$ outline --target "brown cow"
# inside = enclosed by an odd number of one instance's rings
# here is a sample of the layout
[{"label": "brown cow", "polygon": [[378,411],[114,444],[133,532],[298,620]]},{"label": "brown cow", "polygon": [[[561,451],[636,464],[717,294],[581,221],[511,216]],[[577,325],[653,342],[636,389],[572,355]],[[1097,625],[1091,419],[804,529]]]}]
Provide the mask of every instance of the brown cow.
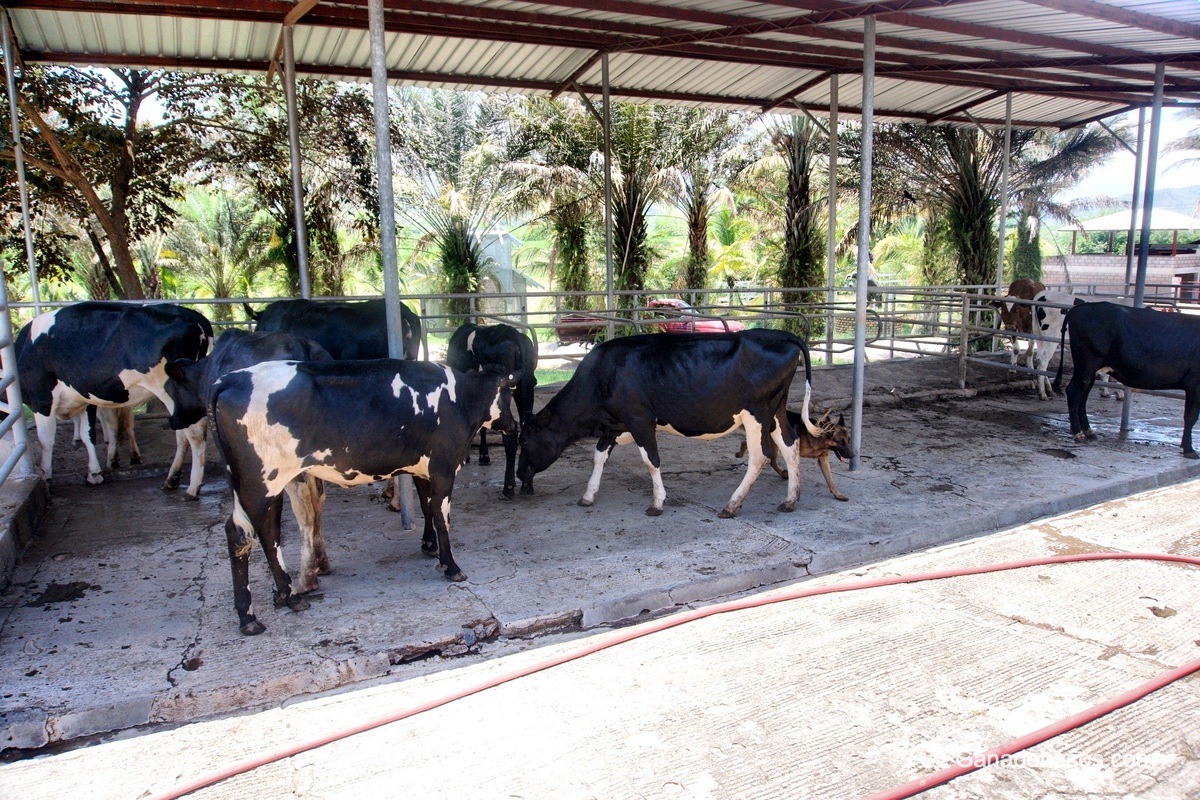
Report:
[{"label": "brown cow", "polygon": [[[829,455],[832,451],[841,461],[851,457],[850,432],[844,422],[844,417],[840,415],[836,423],[831,420],[832,411],[828,411],[815,423],[821,432],[819,436],[811,434],[804,426],[801,416],[789,410],[787,416],[799,442],[799,456],[816,459],[832,495],[839,501],[846,501],[850,499],[837,489],[829,465]],[[778,465],[776,450],[772,447],[770,461],[772,467],[782,478],[787,479],[787,472]],[[737,454],[738,459],[745,455],[746,445],[743,441]]]},{"label": "brown cow", "polygon": [[[990,304],[999,310],[1003,330],[1028,335],[1033,334],[1032,309],[1031,305],[1015,302],[1013,300],[1032,300],[1045,289],[1043,284],[1034,280],[1023,278],[1012,281],[1005,297],[998,301],[994,301]],[[1019,358],[1020,345],[1017,336],[1010,336],[1011,346],[1011,365],[1017,365]],[[1031,363],[1031,358],[1035,345],[1034,338],[1026,339],[1027,344],[1024,360],[1027,365]]]}]

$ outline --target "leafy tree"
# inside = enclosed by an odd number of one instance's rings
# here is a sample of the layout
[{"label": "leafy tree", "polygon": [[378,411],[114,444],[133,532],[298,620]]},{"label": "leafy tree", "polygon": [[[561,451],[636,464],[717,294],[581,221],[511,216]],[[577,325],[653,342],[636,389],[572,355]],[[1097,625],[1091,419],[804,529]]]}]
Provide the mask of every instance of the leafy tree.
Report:
[{"label": "leafy tree", "polygon": [[[196,157],[197,136],[189,110],[191,95],[211,80],[203,76],[134,69],[99,70],[70,67],[25,67],[18,77],[18,97],[27,165],[34,176],[32,198],[42,216],[52,212],[80,221],[114,293],[121,298],[144,298],[147,292],[134,262],[133,247],[138,238],[167,229],[173,221],[177,178],[186,173]],[[163,120],[153,123],[142,121],[142,110],[152,99],[163,112]],[[3,198],[10,211],[16,193],[10,190]],[[46,248],[42,253],[51,255],[50,265],[63,266]],[[11,169],[12,149],[2,151]]]},{"label": "leafy tree", "polygon": [[[579,102],[571,100],[556,101],[539,98],[527,98],[509,108],[510,137],[504,167],[506,189],[501,201],[503,209],[515,213],[530,211],[551,228],[553,237],[551,280],[557,272],[559,289],[568,292],[585,292],[593,289],[588,231],[602,214],[603,161],[598,157],[600,130]],[[587,306],[587,297],[577,295],[566,298],[564,304],[568,310],[584,310]]]},{"label": "leafy tree", "polygon": [[[499,187],[500,165],[503,161],[504,100],[472,93],[407,89],[400,92],[392,111],[399,129],[420,134],[406,136],[396,143],[397,164],[402,174],[400,195],[408,204],[410,218],[425,231],[414,256],[431,244],[437,249],[441,291],[452,294],[476,293],[490,266],[482,248],[481,237],[494,218]],[[470,300],[459,297],[449,302],[448,313],[460,319],[470,314]]]},{"label": "leafy tree", "polygon": [[[309,240],[311,284],[314,295],[344,295],[349,264],[374,256],[378,272],[379,214],[373,154],[374,133],[371,100],[364,86],[314,81],[297,81],[297,111],[303,167],[305,222]],[[213,177],[250,186],[257,204],[268,211],[273,222],[273,244],[268,258],[283,266],[285,289],[291,294],[299,293],[299,267],[285,101],[281,85],[257,76],[229,76],[219,92],[211,94],[201,112],[208,123],[204,167]],[[360,243],[346,248],[343,230],[358,230]]]},{"label": "leafy tree", "polygon": [[[259,207],[246,190],[240,193],[199,188],[189,193],[181,205],[179,224],[169,238],[167,244],[176,262],[182,290],[191,296],[206,296],[220,298],[249,295],[256,276],[263,266],[272,225],[270,213]],[[232,320],[232,308],[227,305],[216,305],[212,314],[216,320]]]},{"label": "leafy tree", "polygon": [[713,109],[663,109],[670,126],[674,128],[679,141],[679,162],[675,169],[675,180],[669,185],[668,198],[683,214],[687,223],[688,255],[684,270],[684,285],[688,288],[703,288],[708,285],[708,274],[711,263],[709,249],[709,224],[713,214],[715,199],[751,161],[746,145],[748,137],[748,118],[744,115],[714,110]]}]

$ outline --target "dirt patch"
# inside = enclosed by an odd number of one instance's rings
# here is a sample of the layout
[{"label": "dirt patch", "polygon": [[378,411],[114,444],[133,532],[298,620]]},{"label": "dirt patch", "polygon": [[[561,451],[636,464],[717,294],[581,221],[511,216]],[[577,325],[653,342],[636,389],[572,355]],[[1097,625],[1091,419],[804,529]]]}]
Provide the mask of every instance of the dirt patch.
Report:
[{"label": "dirt patch", "polygon": [[65,584],[51,583],[36,597],[26,603],[27,606],[34,607],[49,604],[74,601],[83,598],[88,590],[100,590],[102,587],[84,582],[77,581]]}]

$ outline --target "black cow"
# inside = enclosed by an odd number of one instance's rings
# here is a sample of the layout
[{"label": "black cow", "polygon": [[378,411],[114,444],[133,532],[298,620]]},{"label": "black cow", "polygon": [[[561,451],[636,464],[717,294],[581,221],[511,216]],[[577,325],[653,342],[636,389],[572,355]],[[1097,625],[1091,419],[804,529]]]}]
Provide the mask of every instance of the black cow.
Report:
[{"label": "black cow", "polygon": [[[318,342],[334,359],[343,360],[389,358],[388,348],[385,301],[380,298],[364,301],[316,301],[305,299],[289,299],[272,302],[257,314],[246,304],[246,311],[256,323],[256,330],[265,332],[276,331],[288,332]],[[418,359],[422,335],[420,317],[401,302],[402,330],[404,357],[410,360]]]},{"label": "black cow", "polygon": [[[448,344],[446,363],[454,369],[465,372],[479,371],[491,366],[506,373],[520,375],[520,380],[512,390],[519,422],[523,423],[532,417],[538,353],[533,340],[508,324],[484,325],[465,323],[454,332]],[[508,432],[503,437],[506,461],[503,496],[510,499],[515,493],[515,468],[517,448],[517,434]],[[490,464],[487,442],[486,429],[480,429],[479,464]],[[522,494],[532,494],[532,480],[522,484]]]},{"label": "black cow", "polygon": [[274,602],[300,611],[308,604],[294,593],[278,552],[282,494],[289,484],[302,474],[348,487],[407,473],[413,476],[426,520],[421,550],[436,555],[447,578],[458,582],[466,578],[453,559],[447,527],[454,480],[477,430],[485,425],[504,432],[514,425],[510,407],[513,376],[493,372],[460,373],[442,365],[413,361],[376,360],[317,362],[268,362],[227,374],[218,381],[212,400],[217,440],[228,466],[235,504],[226,528],[233,578],[235,604],[242,634],[255,635],[265,630],[252,611],[248,583],[248,557],[254,537],[259,538],[275,582]]},{"label": "black cow", "polygon": [[788,393],[801,358],[804,362],[806,378],[802,421],[811,434],[820,435],[808,416],[811,387],[811,369],[804,341],[790,334],[771,330],[751,330],[727,334],[651,334],[623,337],[599,344],[583,360],[564,388],[523,427],[518,475],[523,482],[550,466],[571,443],[587,436],[598,436],[593,472],[580,505],[592,505],[604,464],[615,445],[636,441],[653,482],[653,500],[647,515],[661,514],[665,498],[655,433],[657,429],[692,437],[716,438],[745,427],[750,455],[746,475],[719,516],[733,517],[766,462],[772,441],[788,466],[788,494],[779,511],[792,511],[800,493],[798,442],[785,414]]},{"label": "black cow", "polygon": [[[47,481],[52,475],[52,458],[56,420],[77,417],[90,405],[112,408],[132,408],[156,396],[172,412],[173,401],[165,389],[167,363],[181,358],[200,359],[206,354],[213,337],[211,324],[202,314],[174,304],[135,305],[95,301],[83,302],[39,315],[20,331],[16,343],[18,372],[24,401],[33,410],[42,449],[42,470]],[[205,424],[201,422],[176,432],[176,462],[180,464],[189,443],[192,448],[192,468],[187,496],[197,499],[205,465]],[[95,485],[104,481],[87,415],[83,416],[88,435],[82,437],[88,452],[87,483]],[[107,429],[118,416],[114,414],[101,414],[108,437],[108,465],[114,461],[117,431]]]},{"label": "black cow", "polygon": [[[1180,389],[1185,392],[1184,427],[1181,444],[1183,457],[1195,459],[1199,457],[1192,445],[1192,430],[1200,411],[1200,319],[1182,314],[1167,314],[1145,308],[1133,308],[1106,302],[1080,304],[1067,312],[1060,335],[1060,345],[1069,327],[1073,374],[1066,391],[1071,431],[1076,440],[1096,439],[1087,417],[1086,402],[1098,371],[1109,373],[1127,387],[1148,390]],[[1052,386],[1056,392],[1061,390],[1063,367],[1061,361]]]}]

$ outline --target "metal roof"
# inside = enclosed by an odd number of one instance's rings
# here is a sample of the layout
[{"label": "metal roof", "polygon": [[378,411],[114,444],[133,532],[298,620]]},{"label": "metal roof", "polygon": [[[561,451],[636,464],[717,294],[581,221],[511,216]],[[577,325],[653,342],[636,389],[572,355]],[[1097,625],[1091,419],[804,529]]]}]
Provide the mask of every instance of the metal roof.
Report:
[{"label": "metal roof", "polygon": [[[1006,93],[1012,91],[1014,125],[1068,127],[1151,104],[1155,63],[1165,64],[1165,106],[1200,105],[1200,2],[1183,0],[880,0],[874,2],[827,0],[384,0],[387,58],[391,80],[403,84],[539,94],[601,91],[601,53],[609,54],[611,94],[616,99],[706,105],[757,111],[827,110],[832,76],[838,75],[842,114],[856,114],[861,96],[863,18],[872,14],[877,22],[875,114],[879,120],[1003,123]],[[22,59],[33,62],[264,72],[280,57],[282,25],[293,24],[298,75],[360,80],[370,77],[367,0],[6,0]]]}]

